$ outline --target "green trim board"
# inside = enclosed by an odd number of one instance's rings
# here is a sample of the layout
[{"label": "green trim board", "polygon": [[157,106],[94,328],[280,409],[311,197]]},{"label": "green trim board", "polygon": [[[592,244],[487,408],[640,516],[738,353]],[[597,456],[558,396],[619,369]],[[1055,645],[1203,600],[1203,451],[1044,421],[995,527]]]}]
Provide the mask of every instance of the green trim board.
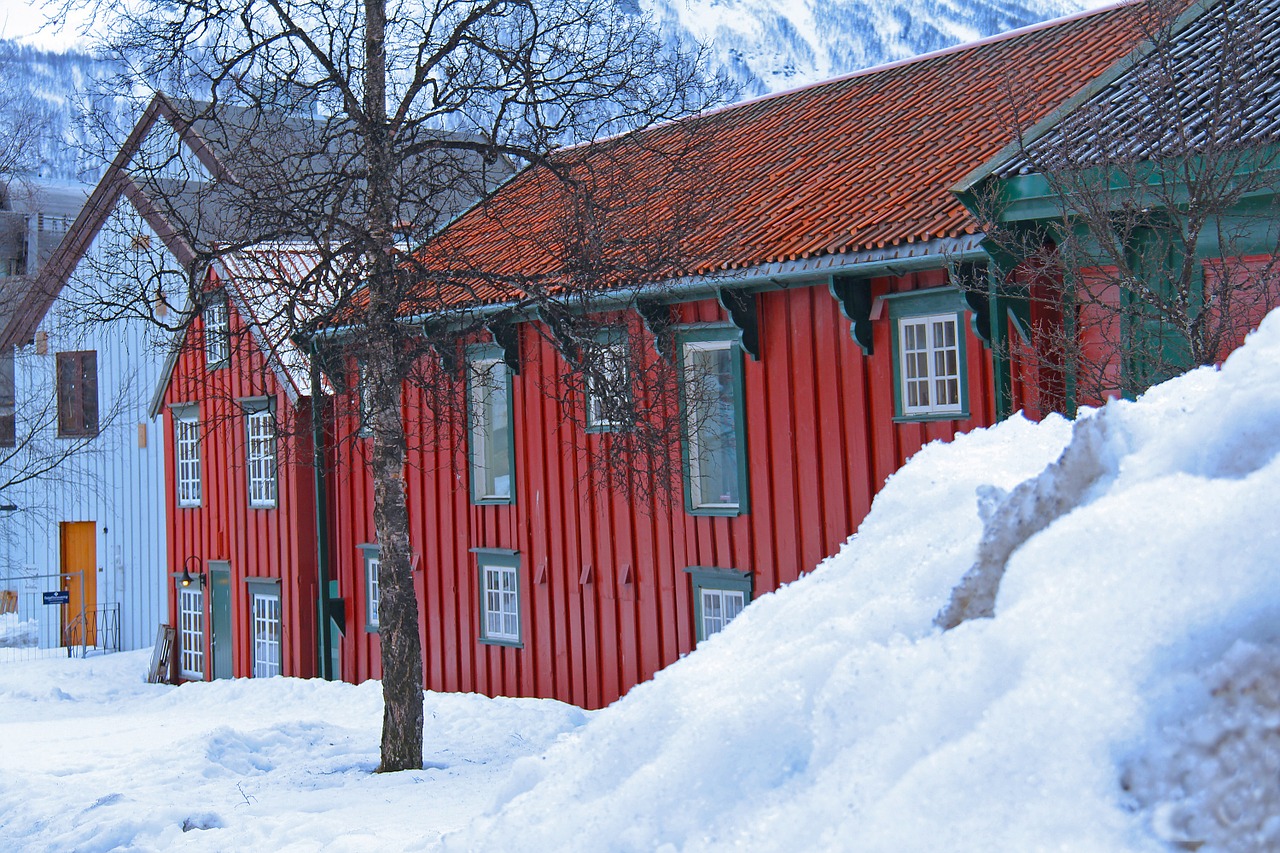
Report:
[{"label": "green trim board", "polygon": [[[476,554],[479,630],[478,642],[485,645],[492,645],[523,649],[524,605],[524,582],[519,551],[494,548],[470,548],[471,553]],[[515,579],[515,609],[516,629],[513,637],[508,633],[495,636],[490,634],[486,598],[489,592],[486,580],[486,568],[511,571]],[[505,614],[500,600],[498,614],[500,620]],[[513,590],[499,589],[499,596]]]},{"label": "green trim board", "polygon": [[753,591],[753,575],[750,571],[704,566],[688,566],[684,570],[690,577],[696,637],[698,643],[706,639],[703,611],[703,590],[709,589],[744,593],[744,605],[751,603]]},{"label": "green trim board", "polygon": [[[505,359],[503,348],[492,344],[481,344],[466,347],[467,374],[466,379],[466,395],[468,479],[472,504],[478,505],[509,505],[515,503],[516,472],[515,467],[513,386],[512,373]],[[471,366],[478,362],[487,362],[492,365],[491,370],[500,367],[503,373],[502,389],[506,399],[506,448],[508,464],[506,494],[483,495],[480,486],[480,478],[484,472],[483,460],[477,459],[477,428],[488,424],[478,424],[475,415],[475,372]]]},{"label": "green trim board", "polygon": [[[892,363],[895,422],[917,422],[943,420],[961,420],[969,417],[969,402],[966,322],[964,316],[968,306],[961,290],[953,286],[897,293],[885,298],[888,304],[893,356]],[[906,413],[904,409],[903,386],[902,342],[900,338],[900,321],[909,318],[955,314],[959,391],[959,409],[936,412]]]},{"label": "green trim board", "polygon": [[[722,516],[737,516],[749,513],[749,484],[742,353],[738,340],[738,331],[735,327],[718,324],[680,327],[677,331],[679,406],[680,410],[682,474],[686,512],[693,515]],[[732,405],[738,499],[734,504],[694,503],[693,467],[690,452],[690,426],[686,346],[700,343],[726,343],[733,391]]]}]

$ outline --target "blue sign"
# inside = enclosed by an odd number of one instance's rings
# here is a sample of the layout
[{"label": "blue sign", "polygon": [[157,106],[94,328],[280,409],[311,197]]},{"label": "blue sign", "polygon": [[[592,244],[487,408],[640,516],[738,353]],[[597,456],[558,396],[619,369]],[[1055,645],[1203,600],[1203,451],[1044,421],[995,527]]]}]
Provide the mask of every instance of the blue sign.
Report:
[{"label": "blue sign", "polygon": [[43,603],[46,605],[59,605],[69,603],[71,593],[67,590],[58,590],[56,591],[49,591],[43,592]]}]

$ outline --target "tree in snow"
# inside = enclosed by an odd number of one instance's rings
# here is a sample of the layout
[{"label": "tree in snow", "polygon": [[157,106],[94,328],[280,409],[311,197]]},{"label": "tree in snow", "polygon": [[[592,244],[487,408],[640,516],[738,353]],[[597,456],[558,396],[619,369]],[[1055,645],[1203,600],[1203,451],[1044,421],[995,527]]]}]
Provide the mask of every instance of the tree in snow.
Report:
[{"label": "tree in snow", "polygon": [[[462,372],[452,368],[461,341],[482,334],[503,343],[514,319],[540,311],[572,369],[586,384],[613,381],[619,374],[617,359],[576,311],[606,282],[642,281],[679,265],[665,253],[673,223],[637,223],[625,252],[599,241],[601,219],[627,215],[611,208],[626,175],[616,170],[601,180],[555,148],[618,134],[615,163],[625,165],[632,153],[625,134],[702,108],[722,98],[724,86],[703,76],[701,58],[666,49],[641,18],[615,4],[578,0],[434,0],[424,4],[382,0],[336,5],[324,0],[140,0],[113,29],[123,34],[110,46],[145,78],[200,99],[193,121],[253,149],[232,189],[206,184],[197,199],[184,164],[162,152],[146,180],[181,197],[177,227],[216,235],[201,246],[210,256],[268,240],[302,241],[314,247],[322,259],[306,278],[275,299],[280,321],[310,336],[321,313],[330,319],[313,344],[337,381],[359,360],[359,412],[371,440],[376,526],[380,551],[380,627],[385,705],[381,770],[421,767],[423,667],[408,534],[403,383],[417,379],[436,418],[458,418]],[[542,188],[562,205],[554,275],[496,275],[468,257],[409,251],[519,166],[541,167],[548,179]],[[144,290],[123,296],[110,311],[154,315],[156,298]],[[188,311],[169,324],[192,320],[201,302],[200,282],[192,280]],[[624,418],[631,396],[611,396],[609,415]],[[97,0],[69,0],[71,6],[97,5]]]},{"label": "tree in snow", "polygon": [[[1072,410],[1077,405],[1135,393],[1191,367],[1220,361],[1280,298],[1280,147],[1276,135],[1280,103],[1273,87],[1280,57],[1274,0],[1221,0],[1192,6],[1173,0],[1143,0],[1130,9],[1139,51],[1118,74],[1104,77],[1035,126],[1017,124],[1015,149],[990,178],[971,189],[968,200],[984,222],[989,245],[1007,278],[992,295],[1000,299],[997,324],[1013,318],[1001,352],[1016,364],[1012,383],[1022,384],[1020,402],[1032,411]],[[1017,114],[1019,81],[1010,81],[1008,100]]]}]

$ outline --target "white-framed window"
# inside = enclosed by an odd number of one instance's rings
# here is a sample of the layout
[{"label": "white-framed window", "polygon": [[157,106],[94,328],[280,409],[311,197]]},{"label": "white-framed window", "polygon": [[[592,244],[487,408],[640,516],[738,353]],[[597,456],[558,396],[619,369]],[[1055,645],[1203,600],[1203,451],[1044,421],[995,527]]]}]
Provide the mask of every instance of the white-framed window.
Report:
[{"label": "white-framed window", "polygon": [[468,410],[470,425],[470,461],[472,498],[474,503],[511,503],[513,494],[513,450],[510,370],[496,348],[475,348],[468,362]]},{"label": "white-framed window", "polygon": [[247,439],[246,444],[246,459],[249,501],[251,507],[262,508],[275,507],[277,499],[277,469],[276,436],[274,415],[269,405],[256,404],[246,408]]},{"label": "white-framed window", "polygon": [[203,589],[197,585],[178,587],[178,621],[179,671],[181,677],[188,680],[203,680],[205,676],[204,633],[204,600]]},{"label": "white-framed window", "polygon": [[248,582],[251,599],[251,611],[253,646],[253,678],[263,678],[281,675],[282,647],[282,616],[281,601],[278,584],[274,582]]},{"label": "white-framed window", "polygon": [[230,358],[230,337],[227,304],[223,299],[219,299],[205,306],[202,312],[206,361],[206,369],[213,369],[226,366]]},{"label": "white-framed window", "polygon": [[962,362],[960,313],[947,313],[902,317],[897,320],[897,342],[899,349],[899,388],[902,415],[930,415],[962,412],[964,407],[962,384]]},{"label": "white-framed window", "polygon": [[739,615],[751,600],[752,590],[752,573],[729,569],[692,566],[684,569],[690,576],[694,601],[695,634],[699,642],[722,630],[734,618]]},{"label": "white-framed window", "polygon": [[692,513],[735,515],[746,511],[746,478],[742,399],[741,359],[736,342],[720,330],[706,330],[681,336],[681,393],[685,416],[685,463],[686,509]]},{"label": "white-framed window", "polygon": [[377,545],[359,545],[362,552],[365,576],[366,631],[374,633],[380,629],[380,551]]},{"label": "white-framed window", "polygon": [[725,625],[742,611],[746,603],[746,597],[743,591],[705,588],[700,591],[701,598],[702,632],[707,637],[722,630]]},{"label": "white-framed window", "polygon": [[589,371],[586,377],[586,426],[588,430],[605,431],[618,427],[630,393],[627,363],[628,347],[624,330],[609,330],[596,338]]},{"label": "white-framed window", "polygon": [[180,507],[195,507],[201,505],[202,491],[199,409],[195,404],[179,407],[175,406],[173,411],[177,501]]},{"label": "white-framed window", "polygon": [[493,549],[472,549],[477,555],[480,582],[481,626],[481,641],[491,643],[509,645],[521,644],[519,557],[516,552]]}]

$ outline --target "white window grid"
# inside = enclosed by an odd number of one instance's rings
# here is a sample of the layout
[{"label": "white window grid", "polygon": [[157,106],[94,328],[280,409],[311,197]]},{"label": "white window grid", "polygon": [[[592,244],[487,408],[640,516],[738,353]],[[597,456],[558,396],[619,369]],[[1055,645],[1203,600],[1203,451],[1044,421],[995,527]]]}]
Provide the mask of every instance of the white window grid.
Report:
[{"label": "white window grid", "polygon": [[[586,380],[587,404],[587,426],[595,428],[613,428],[620,425],[616,417],[619,402],[625,400],[628,393],[627,344],[625,338],[598,342],[598,361],[593,372],[589,373]],[[602,381],[597,384],[597,376]]]},{"label": "white window grid", "polygon": [[281,675],[281,602],[278,594],[262,593],[255,592],[252,596],[252,610],[254,645],[254,656],[253,677],[262,678]]},{"label": "white window grid", "polygon": [[520,641],[519,596],[518,573],[516,568],[502,566],[483,566],[483,616],[486,639],[516,642]]},{"label": "white window grid", "polygon": [[272,411],[266,408],[247,413],[247,458],[249,501],[251,507],[271,507],[277,503],[277,470],[275,425]]},{"label": "white window grid", "polygon": [[197,587],[185,587],[178,590],[179,650],[179,664],[180,674],[183,678],[202,680],[204,676],[204,670],[203,591]]},{"label": "white window grid", "polygon": [[903,318],[899,319],[899,335],[902,414],[932,414],[958,412],[962,410],[958,315],[949,313]]},{"label": "white window grid", "polygon": [[367,619],[369,626],[375,628],[380,625],[379,617],[380,609],[380,558],[371,556],[366,559],[367,605]]},{"label": "white window grid", "polygon": [[701,610],[704,639],[720,631],[745,608],[746,600],[745,594],[741,591],[705,588],[701,589]]},{"label": "white window grid", "polygon": [[[717,380],[700,362],[700,356],[706,353],[730,350],[734,343],[727,340],[689,341],[684,344],[689,481],[692,505],[697,508],[737,508],[741,502],[731,494],[705,494],[704,482],[704,464],[715,451],[732,450],[732,459],[728,460],[729,470],[723,472],[736,490],[742,485],[738,481],[736,423],[731,421],[725,434],[717,437],[710,433],[716,426],[716,409],[723,388],[712,387]],[[729,382],[732,393],[737,394],[730,377]]]},{"label": "white window grid", "polygon": [[174,420],[175,430],[175,450],[177,474],[178,505],[186,507],[199,506],[202,498],[201,491],[202,486],[200,444],[200,428],[198,416],[195,412],[175,414]]},{"label": "white window grid", "polygon": [[230,339],[227,307],[225,302],[218,301],[207,305],[203,310],[205,354],[207,367],[214,367],[226,364],[229,360]]},{"label": "white window grid", "polygon": [[472,476],[476,485],[475,494],[480,500],[496,500],[509,499],[511,495],[511,462],[507,437],[509,430],[509,406],[506,365],[500,358],[473,360],[470,364],[471,375],[469,384],[472,451]]}]

